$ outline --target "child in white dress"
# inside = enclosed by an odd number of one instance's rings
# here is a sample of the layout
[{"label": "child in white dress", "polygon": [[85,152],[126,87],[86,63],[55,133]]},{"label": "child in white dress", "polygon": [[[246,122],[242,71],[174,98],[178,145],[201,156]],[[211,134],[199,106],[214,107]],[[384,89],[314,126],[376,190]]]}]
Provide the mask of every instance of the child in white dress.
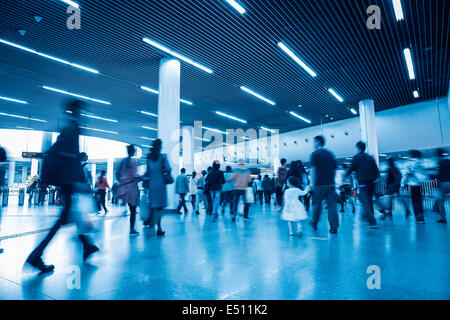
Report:
[{"label": "child in white dress", "polygon": [[[296,235],[300,237],[302,236],[302,228],[301,221],[308,219],[306,212],[305,207],[298,197],[306,195],[309,191],[309,186],[303,190],[299,189],[300,182],[298,178],[292,176],[287,180],[287,185],[289,188],[285,190],[283,202],[283,210],[281,215],[281,219],[288,221],[289,229],[291,237],[292,236]],[[294,232],[294,224],[296,224],[296,232]]]}]

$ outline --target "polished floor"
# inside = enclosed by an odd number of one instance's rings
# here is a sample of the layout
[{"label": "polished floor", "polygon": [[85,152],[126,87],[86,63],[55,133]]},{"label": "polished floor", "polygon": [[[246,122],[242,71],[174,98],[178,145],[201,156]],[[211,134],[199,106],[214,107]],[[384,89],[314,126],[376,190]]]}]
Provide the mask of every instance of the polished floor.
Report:
[{"label": "polished floor", "polygon": [[[128,236],[128,217],[123,216],[124,207],[111,207],[111,214],[105,217],[92,217],[98,229],[95,239],[102,252],[83,265],[80,246],[76,239],[74,225],[61,229],[45,253],[45,262],[56,265],[52,274],[43,275],[22,266],[26,257],[56,219],[59,211],[59,207],[9,207],[3,210],[0,247],[6,249],[0,256],[0,299],[192,299],[196,300],[217,299],[261,300],[284,299],[450,299],[450,227],[435,222],[438,217],[436,213],[426,212],[426,225],[416,225],[413,219],[406,219],[400,209],[395,211],[393,220],[380,221],[380,229],[368,229],[348,210],[339,216],[341,225],[337,235],[329,235],[326,211],[322,216],[317,232],[304,224],[304,238],[290,237],[286,223],[279,219],[279,212],[268,206],[253,205],[251,209],[251,219],[244,222],[241,216],[234,224],[227,213],[215,224],[209,216],[166,214],[163,219],[163,226],[167,233],[165,237],[157,237],[155,230],[144,229],[139,219],[137,224],[140,235],[135,237]],[[378,266],[380,270],[380,289],[368,289],[369,266]],[[79,280],[80,288],[72,286]],[[79,277],[74,275],[79,270]]]}]

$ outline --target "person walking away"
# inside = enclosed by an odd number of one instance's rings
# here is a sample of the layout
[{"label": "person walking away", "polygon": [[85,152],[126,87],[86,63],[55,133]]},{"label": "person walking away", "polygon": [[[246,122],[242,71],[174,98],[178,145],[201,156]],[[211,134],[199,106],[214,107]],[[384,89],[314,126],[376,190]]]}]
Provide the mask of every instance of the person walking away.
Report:
[{"label": "person walking away", "polygon": [[249,206],[246,200],[246,190],[251,180],[250,170],[245,167],[243,159],[238,159],[238,166],[232,173],[230,177],[227,181],[234,181],[233,190],[233,196],[232,217],[232,221],[235,222],[236,220],[239,202],[241,197],[243,198],[244,202],[244,220],[249,220]]},{"label": "person walking away", "polygon": [[[7,154],[5,149],[1,146],[0,147],[0,193],[2,193],[3,189],[6,185],[6,178],[7,158]],[[0,232],[1,230],[2,214],[1,209],[2,211],[2,207],[0,203]],[[4,250],[1,246],[1,240],[0,242],[0,254],[4,252]]]},{"label": "person walking away", "polygon": [[325,138],[322,136],[316,136],[314,139],[314,145],[315,151],[311,154],[310,161],[312,167],[311,172],[311,177],[314,184],[313,191],[313,219],[310,224],[314,230],[317,230],[317,226],[320,217],[322,206],[322,201],[326,199],[328,210],[328,219],[330,227],[329,233],[336,234],[339,226],[339,222],[336,205],[337,205],[337,197],[335,189],[335,172],[337,167],[337,163],[334,155],[330,151],[325,148]]},{"label": "person walking away", "polygon": [[363,212],[361,217],[369,223],[368,227],[373,228],[377,228],[377,221],[374,214],[374,203],[373,198],[375,194],[376,183],[379,183],[380,175],[378,167],[373,157],[369,155],[365,152],[366,148],[366,144],[360,140],[356,145],[357,153],[352,159],[349,169],[347,170],[346,177],[348,177],[352,172],[356,172],[356,176],[360,190],[360,199]]},{"label": "person walking away", "polygon": [[198,189],[197,186],[197,180],[198,180],[196,171],[194,171],[193,170],[192,175],[189,180],[189,192],[191,203],[192,209],[194,213],[195,211],[196,204],[197,198]]},{"label": "person walking away", "polygon": [[287,171],[286,164],[287,160],[283,157],[280,161],[281,166],[279,167],[277,171],[276,190],[276,199],[277,205],[278,205],[280,209],[282,205],[283,193],[283,189],[285,182]]},{"label": "person walking away", "polygon": [[213,207],[212,196],[211,198],[210,188],[209,184],[207,180],[207,176],[212,170],[212,167],[208,167],[207,170],[207,174],[205,177],[204,192],[205,197],[207,201],[206,202],[206,212],[208,215],[212,215]]},{"label": "person walking away", "polygon": [[[290,176],[287,181],[287,188],[284,193],[283,208],[281,216],[282,220],[288,221],[290,236],[296,235],[300,237],[302,236],[302,226],[301,221],[308,219],[305,208],[303,204],[299,198],[305,195],[309,192],[309,186],[302,190],[300,188],[301,183],[299,179],[294,176]],[[294,229],[294,224],[296,225],[295,230]]]},{"label": "person walking away", "polygon": [[231,177],[232,173],[232,169],[231,166],[227,166],[224,175],[225,183],[223,186],[222,192],[223,196],[223,201],[222,214],[224,214],[227,206],[228,204],[230,208],[230,213],[232,212],[233,192],[233,182],[227,180]]},{"label": "person walking away", "polygon": [[204,193],[205,179],[207,172],[206,170],[202,170],[202,176],[198,178],[197,183],[197,199],[195,208],[195,212],[198,216],[200,213],[200,204],[201,202],[206,209],[207,204],[207,201]]},{"label": "person walking away", "polygon": [[447,223],[445,207],[445,198],[450,192],[450,160],[447,158],[445,150],[439,147],[436,152],[438,160],[438,173],[437,177],[438,183],[438,206],[439,210],[440,218],[437,222],[446,224]]},{"label": "person walking away", "polygon": [[206,179],[206,183],[209,185],[209,189],[213,206],[213,211],[212,209],[213,217],[213,222],[216,222],[218,218],[218,212],[220,204],[220,198],[222,190],[222,185],[225,183],[224,174],[220,169],[220,163],[217,159],[213,163],[211,172],[207,175]]},{"label": "person walking away", "polygon": [[337,180],[336,184],[338,187],[340,198],[339,196],[339,201],[341,205],[341,213],[345,212],[344,207],[347,200],[349,201],[352,207],[352,213],[355,213],[356,210],[353,197],[352,198],[353,186],[354,184],[352,175],[345,175],[349,167],[347,163],[342,163],[342,170],[336,176]]},{"label": "person walking away", "polygon": [[161,223],[162,217],[162,211],[167,205],[167,189],[166,184],[170,184],[171,168],[166,154],[161,154],[162,146],[162,142],[159,138],[153,142],[151,150],[147,158],[147,170],[144,176],[149,182],[147,186],[149,194],[149,207],[151,211],[149,220],[144,223],[144,225],[152,227],[156,224],[157,226],[157,236],[162,236],[166,233],[162,229]]},{"label": "person walking away", "polygon": [[140,234],[135,229],[136,216],[136,212],[139,194],[138,184],[138,180],[139,176],[137,172],[137,160],[133,158],[136,152],[134,145],[127,145],[127,151],[128,157],[121,160],[118,171],[119,183],[119,198],[123,200],[128,206],[130,211],[130,229],[129,234],[133,236]]},{"label": "person walking away", "polygon": [[109,211],[106,207],[106,190],[110,188],[106,177],[106,171],[102,170],[100,175],[97,180],[95,186],[97,191],[96,192],[96,197],[98,201],[99,202],[97,202],[99,214],[101,212],[101,208],[102,206],[105,212],[105,216]]},{"label": "person walking away", "polygon": [[402,182],[402,175],[400,171],[395,164],[395,161],[393,157],[389,157],[388,160],[388,167],[386,185],[386,192],[389,197],[389,204],[386,213],[380,219],[384,220],[387,218],[393,219],[393,204],[394,196],[399,196],[401,203],[405,204],[406,210],[406,214],[408,217],[410,213],[409,206],[409,202],[404,203],[404,198],[400,196],[401,180]]},{"label": "person walking away", "polygon": [[179,214],[181,214],[181,208],[183,208],[185,214],[189,214],[188,209],[185,202],[185,198],[186,196],[189,192],[189,182],[187,177],[185,173],[186,173],[186,169],[182,167],[181,172],[181,174],[176,178],[175,187],[175,193],[179,195],[180,199],[179,204],[176,211]]},{"label": "person walking away", "polygon": [[423,154],[417,150],[412,150],[409,152],[411,159],[408,165],[405,173],[402,180],[402,187],[407,185],[410,191],[414,214],[415,214],[416,223],[421,224],[425,223],[423,207],[423,200],[421,190],[421,183],[425,181],[426,178],[423,172],[424,172],[423,166],[421,158]]},{"label": "person walking away", "polygon": [[271,181],[271,180],[267,174],[263,177],[262,186],[264,195],[264,199],[265,203],[270,205],[271,201],[270,197],[271,197],[273,187]]},{"label": "person walking away", "polygon": [[256,196],[255,203],[257,203],[259,201],[262,206],[263,202],[263,190],[261,177],[259,174],[256,179],[253,182],[254,189],[256,189]]},{"label": "person walking away", "polygon": [[[54,270],[54,265],[44,265],[42,257],[46,248],[62,225],[67,224],[72,208],[72,196],[78,189],[87,184],[81,165],[79,142],[80,130],[79,124],[81,116],[81,110],[84,104],[81,100],[71,100],[64,109],[72,112],[69,114],[65,113],[66,120],[55,143],[46,153],[42,167],[41,179],[46,185],[60,186],[64,206],[57,221],[52,227],[47,235],[31,253],[26,260],[27,264],[41,271],[41,273],[47,273]],[[88,234],[81,232],[79,220],[77,224],[78,233],[78,237],[83,246],[83,260],[87,260],[93,253],[99,251]]]}]

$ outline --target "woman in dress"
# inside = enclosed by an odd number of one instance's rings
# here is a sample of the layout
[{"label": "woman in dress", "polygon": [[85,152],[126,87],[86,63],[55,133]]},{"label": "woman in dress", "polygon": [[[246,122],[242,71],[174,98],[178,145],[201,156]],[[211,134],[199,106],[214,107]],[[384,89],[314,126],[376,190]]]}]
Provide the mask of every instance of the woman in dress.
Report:
[{"label": "woman in dress", "polygon": [[139,233],[135,230],[136,212],[139,191],[138,186],[137,161],[134,157],[136,151],[133,145],[127,146],[128,157],[123,159],[120,164],[118,173],[119,187],[119,196],[123,201],[123,202],[128,204],[130,212],[130,235],[138,235]]},{"label": "woman in dress", "polygon": [[[301,221],[307,219],[307,216],[305,208],[303,204],[299,199],[302,196],[306,195],[309,191],[309,186],[302,191],[299,187],[301,183],[298,178],[294,176],[290,176],[287,180],[288,189],[285,190],[283,202],[283,209],[281,217],[282,220],[288,221],[289,229],[291,237],[292,236],[296,235],[300,237],[302,236],[302,228]],[[294,224],[296,224],[296,231],[294,231]]]},{"label": "woman in dress", "polygon": [[143,225],[153,227],[155,223],[157,226],[157,236],[163,236],[166,232],[162,230],[161,223],[162,211],[167,205],[167,192],[165,176],[170,177],[171,168],[166,154],[161,154],[162,145],[162,141],[158,139],[153,142],[151,150],[147,158],[147,170],[144,176],[147,181],[149,182],[144,185],[148,189],[149,197],[149,210],[151,211],[148,219]]}]

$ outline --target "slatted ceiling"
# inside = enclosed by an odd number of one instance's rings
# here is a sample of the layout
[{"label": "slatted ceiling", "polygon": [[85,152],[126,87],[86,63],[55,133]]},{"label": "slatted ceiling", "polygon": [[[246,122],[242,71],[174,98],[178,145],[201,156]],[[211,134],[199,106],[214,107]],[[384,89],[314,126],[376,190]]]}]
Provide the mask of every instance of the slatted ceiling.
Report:
[{"label": "slatted ceiling", "polygon": [[[98,69],[103,75],[97,76],[46,60],[39,61],[39,69],[33,62],[42,58],[0,45],[0,63],[16,65],[7,74],[24,80],[16,90],[0,75],[0,92],[8,87],[8,94],[20,98],[23,93],[31,92],[29,97],[38,108],[43,90],[24,90],[24,86],[35,87],[48,80],[59,84],[63,88],[111,101],[113,105],[106,109],[102,106],[91,105],[99,116],[109,117],[110,112],[120,112],[122,125],[119,130],[129,142],[143,142],[136,138],[149,132],[138,129],[143,121],[149,122],[156,120],[135,112],[139,109],[157,112],[157,96],[142,91],[138,86],[143,85],[158,89],[158,62],[165,54],[143,42],[142,37],[148,37],[214,70],[212,76],[182,62],[181,97],[194,102],[194,106],[181,105],[183,125],[202,119],[204,125],[224,129],[242,125],[213,114],[214,110],[221,110],[248,120],[248,127],[264,126],[289,131],[309,126],[287,114],[291,109],[312,120],[314,125],[353,116],[348,109],[357,107],[360,99],[375,98],[377,111],[444,96],[448,93],[449,67],[448,42],[450,5],[448,1],[402,0],[405,21],[396,22],[391,0],[332,0],[310,1],[284,0],[241,0],[248,12],[241,16],[221,0],[141,0],[112,2],[104,0],[93,1],[79,0],[82,14],[82,30],[70,30],[66,28],[66,5],[56,0],[27,1],[3,0],[0,4],[0,37],[79,64]],[[370,31],[366,26],[366,8],[374,3],[382,8],[382,29]],[[277,45],[281,40],[305,61],[319,75],[314,79],[288,57]],[[417,80],[409,80],[402,50],[410,45],[412,50]],[[275,108],[240,90],[242,84],[277,103]],[[327,92],[327,88],[332,88],[346,100],[341,104]],[[49,96],[44,108],[54,105],[59,109],[59,98],[53,94],[55,101]],[[421,97],[415,100],[411,93],[418,88]],[[27,35],[23,37],[16,32],[22,28],[27,30]],[[39,24],[33,20],[35,14],[44,18]],[[103,128],[100,122],[94,121],[95,127]],[[13,52],[17,59],[12,59],[9,52]],[[35,79],[38,70],[42,73]]]}]

